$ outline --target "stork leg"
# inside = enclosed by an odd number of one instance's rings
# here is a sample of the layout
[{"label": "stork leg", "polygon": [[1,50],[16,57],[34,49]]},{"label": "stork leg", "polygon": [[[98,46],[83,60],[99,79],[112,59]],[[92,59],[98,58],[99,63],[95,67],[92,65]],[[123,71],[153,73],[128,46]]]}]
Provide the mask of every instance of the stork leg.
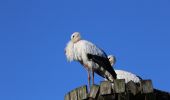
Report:
[{"label": "stork leg", "polygon": [[92,68],[92,85],[94,85],[94,70]]},{"label": "stork leg", "polygon": [[91,83],[90,85],[91,81],[90,83],[91,78],[90,74],[90,70],[86,70],[88,71],[88,87],[90,92],[90,87]]}]

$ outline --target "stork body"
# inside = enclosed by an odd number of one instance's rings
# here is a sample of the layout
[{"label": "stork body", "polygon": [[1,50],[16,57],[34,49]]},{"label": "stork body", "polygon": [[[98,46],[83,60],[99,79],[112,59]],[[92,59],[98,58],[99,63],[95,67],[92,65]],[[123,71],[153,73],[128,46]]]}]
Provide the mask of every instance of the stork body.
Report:
[{"label": "stork body", "polygon": [[[141,78],[138,76],[130,72],[123,70],[115,70],[115,71],[117,75],[117,79],[125,79],[125,83],[129,83],[127,82],[132,81],[135,83],[140,83],[142,79],[143,78]],[[115,56],[111,55],[109,55],[108,58],[110,62],[111,65],[114,66],[116,62],[116,60]]]},{"label": "stork body", "polygon": [[117,79],[125,79],[125,83],[129,83],[127,82],[132,81],[135,83],[140,83],[141,81],[141,79],[139,77],[132,73],[124,70],[115,70],[115,71],[117,75]]},{"label": "stork body", "polygon": [[[72,34],[71,39],[67,45],[65,49],[66,56],[69,61],[77,61],[81,63],[87,71],[88,73],[88,82],[90,87],[91,74],[92,72],[92,81],[94,85],[94,72],[101,76],[106,78],[110,80],[112,80],[116,79],[116,74],[113,68],[108,68],[111,67],[111,66],[107,57],[106,53],[101,49],[97,47],[97,46],[90,42],[85,40],[81,40],[80,33],[76,32]],[[101,61],[102,60],[98,58],[104,58],[106,63],[106,64],[102,62],[103,63],[97,63]],[[108,67],[103,67],[106,66]]]}]

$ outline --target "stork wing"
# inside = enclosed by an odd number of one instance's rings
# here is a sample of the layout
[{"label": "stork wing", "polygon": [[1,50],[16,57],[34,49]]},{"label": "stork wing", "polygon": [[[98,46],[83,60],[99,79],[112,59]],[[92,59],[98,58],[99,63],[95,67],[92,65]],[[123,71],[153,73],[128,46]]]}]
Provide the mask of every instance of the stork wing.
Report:
[{"label": "stork wing", "polygon": [[141,80],[143,80],[140,76],[136,76]]},{"label": "stork wing", "polygon": [[109,58],[107,58],[100,56],[91,54],[87,54],[88,59],[90,59],[96,63],[100,66],[101,66],[110,73],[113,77],[114,78],[116,79],[117,76],[116,73],[112,67],[108,59]]},{"label": "stork wing", "polygon": [[80,41],[74,44],[74,48],[77,53],[76,55],[81,56],[83,55],[81,54],[87,54],[98,55],[103,57],[107,57],[106,53],[100,48],[94,44],[88,41],[84,40],[80,40]]}]

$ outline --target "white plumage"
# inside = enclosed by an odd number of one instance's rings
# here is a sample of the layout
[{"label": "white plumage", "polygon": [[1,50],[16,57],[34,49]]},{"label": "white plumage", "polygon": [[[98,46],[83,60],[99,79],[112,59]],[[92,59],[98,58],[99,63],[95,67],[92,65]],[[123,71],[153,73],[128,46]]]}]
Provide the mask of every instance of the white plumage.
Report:
[{"label": "white plumage", "polygon": [[130,72],[122,70],[115,70],[115,71],[117,75],[117,79],[125,79],[125,83],[129,83],[127,82],[132,81],[136,83],[140,83],[140,78],[138,77],[134,74]]},{"label": "white plumage", "polygon": [[[66,49],[66,56],[69,61],[74,61],[72,60],[79,61],[83,62],[84,65],[85,63],[88,67],[89,65],[88,70],[92,70],[92,67],[96,67],[94,62],[89,60],[87,56],[87,54],[91,54],[101,56],[106,58],[107,56],[103,51],[90,42],[85,40],[80,40],[76,42],[75,43],[71,41],[69,41],[69,43],[67,45],[65,51]],[[79,34],[80,33],[76,32],[72,34],[77,34],[75,33]]]},{"label": "white plumage", "polygon": [[[109,61],[107,57],[107,56],[103,50],[97,47],[97,46],[90,42],[85,40],[81,40],[81,37],[79,32],[74,32],[71,36],[71,41],[69,41],[65,49],[65,53],[68,60],[69,61],[77,61],[81,63],[85,68],[88,72],[88,80],[90,81],[90,73],[91,71],[93,76],[92,78],[93,84],[94,82],[94,72],[92,71],[98,71],[98,73],[104,77],[108,76],[107,78],[111,80],[113,80],[114,79],[110,73],[105,69],[99,65],[100,64],[95,62],[87,56],[89,54],[106,59],[107,59],[109,63]],[[107,75],[103,75],[103,73],[99,73],[104,71],[106,70]],[[90,86],[90,82],[89,83]],[[110,63],[109,64],[110,66]]]},{"label": "white plumage", "polygon": [[[117,79],[125,79],[125,83],[129,83],[127,82],[132,81],[136,83],[140,83],[141,81],[141,79],[139,77],[132,73],[124,70],[115,70],[115,71],[117,75]],[[114,66],[115,62],[116,64],[116,60],[115,56],[111,55],[109,55],[108,58],[112,66]]]}]

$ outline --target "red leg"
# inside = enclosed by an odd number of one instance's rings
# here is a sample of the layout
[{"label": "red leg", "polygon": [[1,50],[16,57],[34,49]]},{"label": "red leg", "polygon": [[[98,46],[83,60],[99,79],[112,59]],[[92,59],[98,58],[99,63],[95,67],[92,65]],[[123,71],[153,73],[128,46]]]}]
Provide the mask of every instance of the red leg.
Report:
[{"label": "red leg", "polygon": [[87,64],[84,64],[85,69],[87,69],[88,79],[88,90],[90,91],[91,82],[91,78],[90,74],[91,74]]},{"label": "red leg", "polygon": [[94,86],[94,72],[92,68],[92,83]]},{"label": "red leg", "polygon": [[88,69],[88,87],[90,92],[90,86],[91,84],[90,79],[91,81],[90,71]]}]

